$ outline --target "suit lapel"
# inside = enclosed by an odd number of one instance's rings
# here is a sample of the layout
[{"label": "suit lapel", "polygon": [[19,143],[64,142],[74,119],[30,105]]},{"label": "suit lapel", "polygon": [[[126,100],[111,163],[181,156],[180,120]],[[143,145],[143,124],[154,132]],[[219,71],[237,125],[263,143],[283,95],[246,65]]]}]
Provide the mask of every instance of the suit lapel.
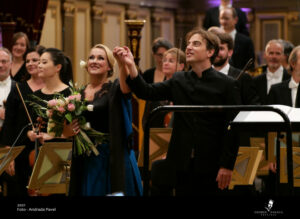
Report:
[{"label": "suit lapel", "polygon": [[290,80],[286,81],[285,80],[283,88],[281,94],[282,92],[281,98],[284,100],[282,101],[286,101],[287,105],[292,106],[292,99],[291,90],[288,85],[289,85],[289,82]]}]

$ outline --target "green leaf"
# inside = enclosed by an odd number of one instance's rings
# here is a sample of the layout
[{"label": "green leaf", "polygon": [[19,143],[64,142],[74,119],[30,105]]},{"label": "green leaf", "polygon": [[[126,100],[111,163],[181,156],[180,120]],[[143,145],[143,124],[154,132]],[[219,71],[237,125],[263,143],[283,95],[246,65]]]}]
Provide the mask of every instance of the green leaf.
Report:
[{"label": "green leaf", "polygon": [[69,122],[71,123],[73,121],[72,118],[73,120],[71,113],[67,113],[65,116],[65,117],[68,121]]}]

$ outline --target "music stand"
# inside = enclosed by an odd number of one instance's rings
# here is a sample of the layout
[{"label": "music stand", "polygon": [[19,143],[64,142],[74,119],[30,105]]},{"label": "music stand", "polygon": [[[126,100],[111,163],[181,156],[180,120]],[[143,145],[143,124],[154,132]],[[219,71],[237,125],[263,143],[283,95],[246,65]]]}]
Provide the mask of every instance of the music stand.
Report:
[{"label": "music stand", "polygon": [[[294,186],[296,187],[300,187],[300,148],[298,147],[293,147],[293,164],[294,182]],[[286,148],[280,148],[281,152],[280,157],[280,166],[281,164],[280,171],[280,183],[286,183],[288,182],[287,177],[287,160],[285,156],[286,156]]]},{"label": "music stand", "polygon": [[266,152],[267,151],[266,149],[265,138],[257,137],[250,137],[250,146],[253,147],[257,147],[261,150],[263,151],[261,160],[258,167],[257,174],[259,176],[268,175],[269,173],[269,162],[266,155],[267,155]]},{"label": "music stand", "polygon": [[10,163],[13,160],[20,154],[25,147],[26,146],[15,146],[17,147],[9,148],[0,148],[0,176],[3,173]]},{"label": "music stand", "polygon": [[[149,170],[151,170],[152,162],[156,160],[163,159],[166,155],[168,148],[168,147],[172,132],[172,128],[151,128],[150,131],[150,135],[149,144],[150,148],[149,165]],[[142,146],[138,161],[138,166],[142,167],[143,166],[144,158],[144,147]]]},{"label": "music stand", "polygon": [[252,185],[254,181],[259,165],[260,162],[262,157],[263,151],[261,150],[257,147],[240,147],[238,153],[235,164],[230,185],[229,184],[229,189],[234,189],[232,188],[236,185]]},{"label": "music stand", "polygon": [[70,170],[71,161],[72,153],[72,142],[48,142],[41,146],[34,168],[28,185],[28,189],[37,190],[41,193],[52,194],[67,194],[68,190],[70,174],[69,170]]}]

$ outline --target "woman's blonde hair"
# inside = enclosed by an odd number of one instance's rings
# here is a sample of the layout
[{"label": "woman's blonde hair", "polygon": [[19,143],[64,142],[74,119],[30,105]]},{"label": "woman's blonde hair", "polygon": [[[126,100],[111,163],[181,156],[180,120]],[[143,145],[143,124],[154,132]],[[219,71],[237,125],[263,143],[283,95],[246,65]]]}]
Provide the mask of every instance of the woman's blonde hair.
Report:
[{"label": "woman's blonde hair", "polygon": [[186,58],[185,53],[180,49],[176,48],[172,48],[170,49],[165,52],[164,51],[163,57],[166,57],[167,54],[171,54],[174,55],[175,59],[176,57],[176,61],[178,61],[178,64],[184,64],[184,68],[183,71],[187,70],[186,69]]},{"label": "woman's blonde hair", "polygon": [[102,44],[96,44],[92,49],[96,48],[103,49],[105,51],[107,58],[109,66],[112,69],[108,72],[108,76],[106,77],[109,77],[113,76],[114,70],[114,66],[116,61],[111,50],[106,46]]}]

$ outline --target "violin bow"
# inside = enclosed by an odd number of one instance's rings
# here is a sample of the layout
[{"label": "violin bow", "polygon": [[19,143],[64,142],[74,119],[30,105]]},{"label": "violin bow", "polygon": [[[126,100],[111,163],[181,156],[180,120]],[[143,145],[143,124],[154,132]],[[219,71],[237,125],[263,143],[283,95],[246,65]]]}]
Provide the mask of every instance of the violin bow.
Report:
[{"label": "violin bow", "polygon": [[[36,129],[33,123],[32,119],[30,115],[27,107],[24,100],[21,92],[19,88],[18,83],[16,83],[16,86],[20,97],[22,102],[28,118],[32,127],[33,130],[37,130]],[[35,158],[34,162],[35,161],[37,160],[38,150],[38,141],[39,140],[35,139]],[[38,134],[39,129],[37,132]]]},{"label": "violin bow", "polygon": [[240,73],[236,79],[237,81],[239,79],[242,74],[246,72],[246,71],[253,62],[253,58],[250,58],[249,60]]},{"label": "violin bow", "polygon": [[22,102],[28,118],[30,122],[30,123],[32,126],[33,130],[35,129],[34,125],[28,110],[24,100],[21,92],[19,88],[18,83],[16,83],[16,87],[18,91],[18,93],[20,97]]}]

